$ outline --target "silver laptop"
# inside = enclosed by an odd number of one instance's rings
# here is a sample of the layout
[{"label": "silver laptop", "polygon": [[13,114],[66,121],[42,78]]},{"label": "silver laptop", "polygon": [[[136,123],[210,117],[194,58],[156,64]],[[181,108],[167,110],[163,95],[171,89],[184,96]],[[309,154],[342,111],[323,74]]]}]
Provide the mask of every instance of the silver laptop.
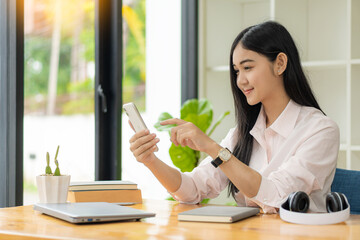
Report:
[{"label": "silver laptop", "polygon": [[123,206],[117,205],[113,203],[101,202],[81,202],[77,203],[38,203],[34,204],[34,210],[40,211],[42,213],[67,221],[73,223],[89,223],[109,221],[136,220],[143,218],[150,217],[154,217],[155,214],[132,208]]}]

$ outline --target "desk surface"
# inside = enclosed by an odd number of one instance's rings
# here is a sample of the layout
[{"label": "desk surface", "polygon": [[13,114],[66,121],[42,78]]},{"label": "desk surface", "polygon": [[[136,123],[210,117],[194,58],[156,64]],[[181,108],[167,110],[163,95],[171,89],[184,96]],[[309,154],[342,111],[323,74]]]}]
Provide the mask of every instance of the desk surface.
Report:
[{"label": "desk surface", "polygon": [[266,215],[262,214],[232,224],[218,223],[179,222],[177,219],[177,214],[184,211],[199,207],[199,205],[192,205],[180,204],[176,202],[163,200],[145,200],[143,204],[138,204],[131,207],[143,210],[156,213],[156,217],[144,219],[139,222],[122,222],[102,223],[79,225],[68,223],[64,221],[44,215],[32,209],[32,206],[25,206],[0,209],[0,239],[100,239],[104,240],[109,239],[234,239],[308,239],[360,239],[360,215],[352,215],[348,221],[334,225],[318,226],[299,225],[287,223],[282,221],[277,214],[273,215]]}]

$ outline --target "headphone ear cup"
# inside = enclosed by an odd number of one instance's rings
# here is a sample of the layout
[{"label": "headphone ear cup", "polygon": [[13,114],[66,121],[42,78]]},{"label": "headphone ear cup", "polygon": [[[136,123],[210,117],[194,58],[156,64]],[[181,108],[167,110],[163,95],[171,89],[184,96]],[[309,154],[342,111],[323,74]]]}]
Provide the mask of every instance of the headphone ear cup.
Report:
[{"label": "headphone ear cup", "polygon": [[304,192],[300,191],[296,192],[295,192],[289,195],[288,201],[289,203],[289,210],[291,211],[304,213],[308,210],[310,202],[308,195]]},{"label": "headphone ear cup", "polygon": [[345,195],[343,193],[335,192],[330,192],[332,193],[328,193],[326,197],[326,204],[327,212],[331,213],[332,212],[342,211],[343,210],[348,207],[347,204]]},{"label": "headphone ear cup", "polygon": [[282,204],[282,208],[284,208],[286,210],[290,210],[290,209],[289,205],[292,200],[293,196],[296,192],[291,192],[293,193],[289,194],[287,200]]}]

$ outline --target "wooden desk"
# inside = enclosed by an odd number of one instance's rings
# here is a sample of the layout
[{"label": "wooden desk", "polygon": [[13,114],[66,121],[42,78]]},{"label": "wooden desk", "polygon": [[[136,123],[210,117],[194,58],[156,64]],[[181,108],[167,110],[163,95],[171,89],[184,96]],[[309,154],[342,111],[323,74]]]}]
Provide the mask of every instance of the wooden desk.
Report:
[{"label": "wooden desk", "polygon": [[139,222],[122,222],[102,223],[79,225],[73,224],[41,214],[33,210],[31,206],[25,206],[0,209],[0,239],[100,239],[104,240],[109,239],[216,239],[321,239],[360,239],[360,215],[352,215],[350,219],[346,222],[333,225],[321,226],[312,226],[291,224],[282,221],[278,215],[260,215],[231,224],[221,223],[178,222],[177,217],[177,213],[199,207],[199,205],[188,205],[170,201],[160,200],[145,200],[143,204],[133,205],[134,208],[156,213],[156,217],[144,219]]}]

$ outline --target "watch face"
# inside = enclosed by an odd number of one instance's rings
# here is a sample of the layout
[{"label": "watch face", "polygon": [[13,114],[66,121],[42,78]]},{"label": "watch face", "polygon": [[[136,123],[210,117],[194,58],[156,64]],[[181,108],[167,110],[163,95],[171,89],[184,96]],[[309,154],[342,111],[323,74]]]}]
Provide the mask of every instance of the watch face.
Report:
[{"label": "watch face", "polygon": [[221,149],[219,153],[219,157],[222,159],[220,160],[227,161],[231,158],[231,154],[232,155],[230,151],[225,148],[224,148],[222,149]]}]

